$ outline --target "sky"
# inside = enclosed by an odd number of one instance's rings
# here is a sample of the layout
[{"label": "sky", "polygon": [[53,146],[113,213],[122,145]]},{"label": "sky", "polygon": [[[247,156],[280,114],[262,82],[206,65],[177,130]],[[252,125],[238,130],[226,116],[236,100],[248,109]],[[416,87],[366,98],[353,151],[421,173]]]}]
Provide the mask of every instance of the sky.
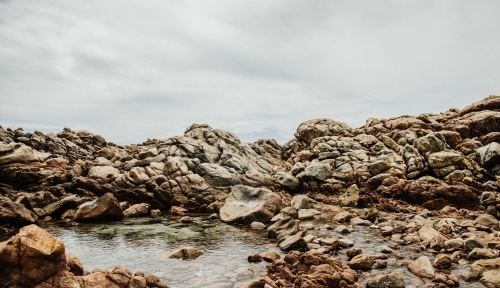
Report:
[{"label": "sky", "polygon": [[338,1],[250,0],[205,1],[53,0],[0,0],[0,126],[15,129],[21,127],[26,131],[59,132],[66,126],[74,130],[88,130],[118,144],[141,143],[149,138],[163,139],[182,134],[191,123],[206,123],[212,127],[233,132],[243,141],[252,142],[262,138],[273,138],[282,144],[291,139],[299,124],[309,119],[330,118],[358,128],[370,117],[381,118],[443,112],[451,108],[460,108],[491,95],[500,95],[500,16],[500,1],[421,0],[415,1],[362,1],[354,0]]}]

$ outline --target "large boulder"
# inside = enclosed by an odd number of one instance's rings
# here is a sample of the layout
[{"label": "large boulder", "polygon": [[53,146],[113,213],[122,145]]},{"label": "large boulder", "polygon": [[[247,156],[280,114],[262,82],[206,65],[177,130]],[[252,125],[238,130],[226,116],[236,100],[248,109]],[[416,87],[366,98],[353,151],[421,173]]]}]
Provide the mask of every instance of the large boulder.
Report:
[{"label": "large boulder", "polygon": [[338,122],[331,119],[322,118],[324,119],[317,119],[306,121],[300,124],[295,135],[298,140],[306,143],[310,143],[315,138],[325,136],[350,136],[352,132],[352,128],[346,124],[342,122]]},{"label": "large boulder", "polygon": [[107,193],[102,196],[92,201],[83,204],[79,206],[75,214],[74,221],[92,221],[114,219],[118,219],[123,218],[123,211],[117,199],[111,193]]},{"label": "large boulder", "polygon": [[66,258],[64,245],[62,241],[54,237],[41,228],[35,225],[30,225],[20,229],[19,233],[8,240],[0,243],[0,283],[5,287],[33,287],[61,271],[67,270]]},{"label": "large boulder", "polygon": [[42,162],[46,160],[50,155],[50,153],[42,153],[36,150],[34,150],[30,147],[20,143],[10,143],[0,142],[0,165],[4,165],[13,163],[28,164],[34,162]]},{"label": "large boulder", "polygon": [[485,166],[489,166],[500,163],[500,146],[497,142],[493,142],[485,146],[481,147],[476,150],[476,156],[478,161],[480,165]]},{"label": "large boulder", "polygon": [[224,205],[220,210],[220,217],[223,222],[231,222],[250,223],[256,221],[265,223],[270,222],[273,216],[281,210],[282,204],[280,196],[265,188],[254,188],[249,186],[239,185],[235,185],[232,189]]},{"label": "large boulder", "polygon": [[88,177],[90,178],[103,179],[112,178],[116,178],[120,174],[119,170],[113,167],[109,166],[95,166],[90,169],[88,173]]},{"label": "large boulder", "polygon": [[9,199],[10,198],[0,196],[0,225],[7,224],[11,226],[15,226],[18,227],[26,225],[35,223],[38,217],[31,211],[26,208],[23,204],[14,202]]}]

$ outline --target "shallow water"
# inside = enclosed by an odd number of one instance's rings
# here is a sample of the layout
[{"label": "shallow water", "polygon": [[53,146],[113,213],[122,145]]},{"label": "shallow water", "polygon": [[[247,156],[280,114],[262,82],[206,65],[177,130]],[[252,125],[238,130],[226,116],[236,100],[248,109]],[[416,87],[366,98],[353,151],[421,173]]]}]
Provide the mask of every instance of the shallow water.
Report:
[{"label": "shallow water", "polygon": [[[219,221],[210,221],[200,217],[193,217],[194,223],[187,225],[177,223],[168,218],[163,218],[160,223],[154,223],[146,224],[140,220],[129,220],[122,222],[95,224],[80,224],[76,226],[69,224],[47,222],[43,226],[48,232],[61,239],[66,244],[66,251],[74,254],[80,258],[85,269],[91,271],[96,268],[105,268],[111,270],[117,265],[122,265],[132,270],[156,275],[171,287],[213,287],[233,287],[236,282],[244,282],[266,272],[266,261],[256,264],[247,262],[247,256],[272,250],[282,254],[274,243],[269,242],[266,231],[254,231],[241,227],[228,225]],[[169,251],[187,245],[195,246],[205,253],[193,261],[185,261],[177,259],[170,259],[166,257]]]},{"label": "shallow water", "polygon": [[[235,283],[249,280],[266,273],[266,261],[256,264],[247,262],[247,256],[271,250],[283,255],[276,246],[275,241],[268,239],[266,231],[249,230],[246,226],[229,225],[217,220],[209,220],[204,217],[192,217],[195,222],[188,224],[180,224],[165,216],[150,223],[151,219],[126,220],[119,222],[76,224],[57,222],[41,222],[42,227],[65,243],[67,250],[80,258],[85,269],[91,271],[96,268],[104,268],[111,270],[117,265],[123,265],[134,272],[141,271],[147,274],[155,274],[172,288],[195,287],[234,287]],[[325,224],[332,225],[332,222],[318,221],[302,221],[302,224],[312,223],[315,228],[309,232],[326,238],[335,237],[344,237],[354,241],[353,247],[361,248],[365,254],[382,255],[380,249],[382,245],[393,246],[394,242],[380,235],[368,227],[354,226],[352,233],[342,235],[324,226]],[[396,269],[402,269],[407,288],[422,287],[431,282],[429,279],[422,279],[409,272],[407,268],[399,263],[403,259],[415,259],[423,255],[428,256],[432,262],[435,256],[428,252],[413,253],[404,246],[397,246],[393,254],[388,254],[388,267],[380,270],[375,269],[365,272],[359,272],[359,283],[366,283],[367,279],[382,273],[388,273]],[[195,246],[205,253],[193,261],[166,258],[168,251],[187,245]],[[334,257],[343,260],[348,260],[345,252],[349,247],[335,252]],[[461,281],[461,287],[479,288],[484,286],[479,283],[468,283]],[[451,272],[458,275],[469,271],[466,267],[458,267]]]}]

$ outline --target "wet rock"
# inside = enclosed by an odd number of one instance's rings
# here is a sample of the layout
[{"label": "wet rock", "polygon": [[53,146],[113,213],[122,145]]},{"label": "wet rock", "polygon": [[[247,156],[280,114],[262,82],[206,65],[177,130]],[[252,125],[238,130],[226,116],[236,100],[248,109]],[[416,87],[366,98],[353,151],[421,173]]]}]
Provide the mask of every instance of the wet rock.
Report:
[{"label": "wet rock", "polygon": [[358,255],[362,254],[362,249],[360,248],[352,248],[354,249],[350,249],[346,251],[346,254],[350,259]]},{"label": "wet rock", "polygon": [[176,220],[177,222],[182,223],[192,223],[193,221],[193,219],[189,216],[184,216]]},{"label": "wet rock", "polygon": [[302,237],[302,233],[300,231],[299,233],[285,237],[281,239],[278,245],[280,249],[284,251],[299,250],[304,249],[307,245],[307,244]]},{"label": "wet rock", "polygon": [[197,258],[203,254],[204,253],[200,250],[192,246],[186,246],[184,247],[178,248],[168,253],[167,258],[171,258],[180,259],[188,261],[193,260]]},{"label": "wet rock", "polygon": [[36,225],[29,225],[20,229],[19,233],[8,240],[4,242],[0,242],[0,257],[3,261],[0,261],[0,283],[8,284],[12,287],[33,287],[61,271],[66,270],[67,265],[64,245],[62,241],[54,237]]},{"label": "wet rock", "polygon": [[260,222],[253,222],[250,224],[250,228],[256,230],[262,230],[266,229],[266,228],[265,224],[264,224]]},{"label": "wet rock", "polygon": [[355,256],[349,261],[349,265],[352,269],[359,270],[368,270],[372,267],[373,261],[372,257],[366,254],[360,254]]},{"label": "wet rock", "polygon": [[118,219],[123,218],[123,212],[121,207],[119,203],[115,197],[111,193],[107,193],[102,196],[92,201],[83,204],[79,206],[77,212],[76,210],[74,221],[88,221],[105,220]]},{"label": "wet rock", "polygon": [[176,206],[172,206],[169,211],[169,214],[173,216],[184,216],[187,211],[185,208],[180,207]]},{"label": "wet rock", "polygon": [[123,212],[124,217],[129,218],[137,217],[141,217],[149,215],[150,211],[150,205],[146,203],[139,203],[141,204],[136,204],[131,206],[124,211]]},{"label": "wet rock", "polygon": [[426,225],[424,225],[419,231],[419,237],[421,238],[423,246],[429,247],[435,249],[443,248],[445,244],[444,244],[448,239],[436,230],[433,228]]},{"label": "wet rock", "polygon": [[448,255],[444,254],[438,254],[435,259],[433,264],[434,266],[435,267],[439,269],[448,269],[450,268],[452,263],[451,259]]},{"label": "wet rock", "polygon": [[419,277],[426,278],[431,278],[431,279],[435,277],[435,271],[428,257],[426,256],[422,256],[408,265],[408,267],[409,271],[415,275]]},{"label": "wet rock", "polygon": [[281,199],[278,195],[267,189],[263,188],[257,188],[241,185],[235,185],[232,189],[224,205],[220,210],[220,217],[223,222],[231,222],[250,223],[256,221],[266,223],[270,222],[274,215],[280,211],[282,207]]},{"label": "wet rock", "polygon": [[339,225],[339,227],[338,225],[336,229],[335,227],[335,230],[337,233],[346,234],[350,233],[350,230],[344,225]]},{"label": "wet rock", "polygon": [[262,254],[262,256],[263,260],[267,262],[272,262],[276,260],[281,258],[279,254],[273,251],[269,251]]},{"label": "wet rock", "polygon": [[347,211],[343,211],[335,215],[335,216],[333,220],[339,223],[345,223],[349,222],[352,217],[352,215]]},{"label": "wet rock", "polygon": [[276,238],[280,239],[290,235],[296,234],[300,230],[300,226],[298,221],[289,217],[280,220],[268,227],[268,237],[271,238]]},{"label": "wet rock", "polygon": [[368,279],[366,284],[366,288],[406,288],[405,284],[404,279],[401,274],[395,273],[391,273],[389,274],[385,274],[377,275],[376,277]]},{"label": "wet rock", "polygon": [[256,254],[248,256],[248,262],[253,263],[258,263],[262,262],[263,258],[260,254]]}]

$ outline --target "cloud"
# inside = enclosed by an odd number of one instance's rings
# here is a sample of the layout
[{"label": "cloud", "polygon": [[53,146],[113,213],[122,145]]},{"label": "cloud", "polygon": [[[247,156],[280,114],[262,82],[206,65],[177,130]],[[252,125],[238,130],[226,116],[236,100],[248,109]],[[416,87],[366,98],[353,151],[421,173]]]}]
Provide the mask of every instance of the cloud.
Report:
[{"label": "cloud", "polygon": [[293,137],[294,130],[301,122],[315,118],[328,117],[358,127],[369,117],[387,118],[401,115],[444,111],[452,107],[460,108],[491,94],[500,94],[500,60],[495,49],[500,43],[496,31],[500,21],[496,14],[500,6],[498,1],[484,1],[479,5],[466,1],[316,1],[312,3],[300,1],[186,1],[176,2],[154,1],[143,2],[131,1],[1,1],[0,9],[0,126],[55,131],[66,127],[89,130],[104,135],[108,140],[124,144],[141,142],[148,138],[165,138],[181,134],[191,123],[207,123],[213,127],[233,131],[245,141],[254,141],[261,137],[275,138],[282,143]]}]

